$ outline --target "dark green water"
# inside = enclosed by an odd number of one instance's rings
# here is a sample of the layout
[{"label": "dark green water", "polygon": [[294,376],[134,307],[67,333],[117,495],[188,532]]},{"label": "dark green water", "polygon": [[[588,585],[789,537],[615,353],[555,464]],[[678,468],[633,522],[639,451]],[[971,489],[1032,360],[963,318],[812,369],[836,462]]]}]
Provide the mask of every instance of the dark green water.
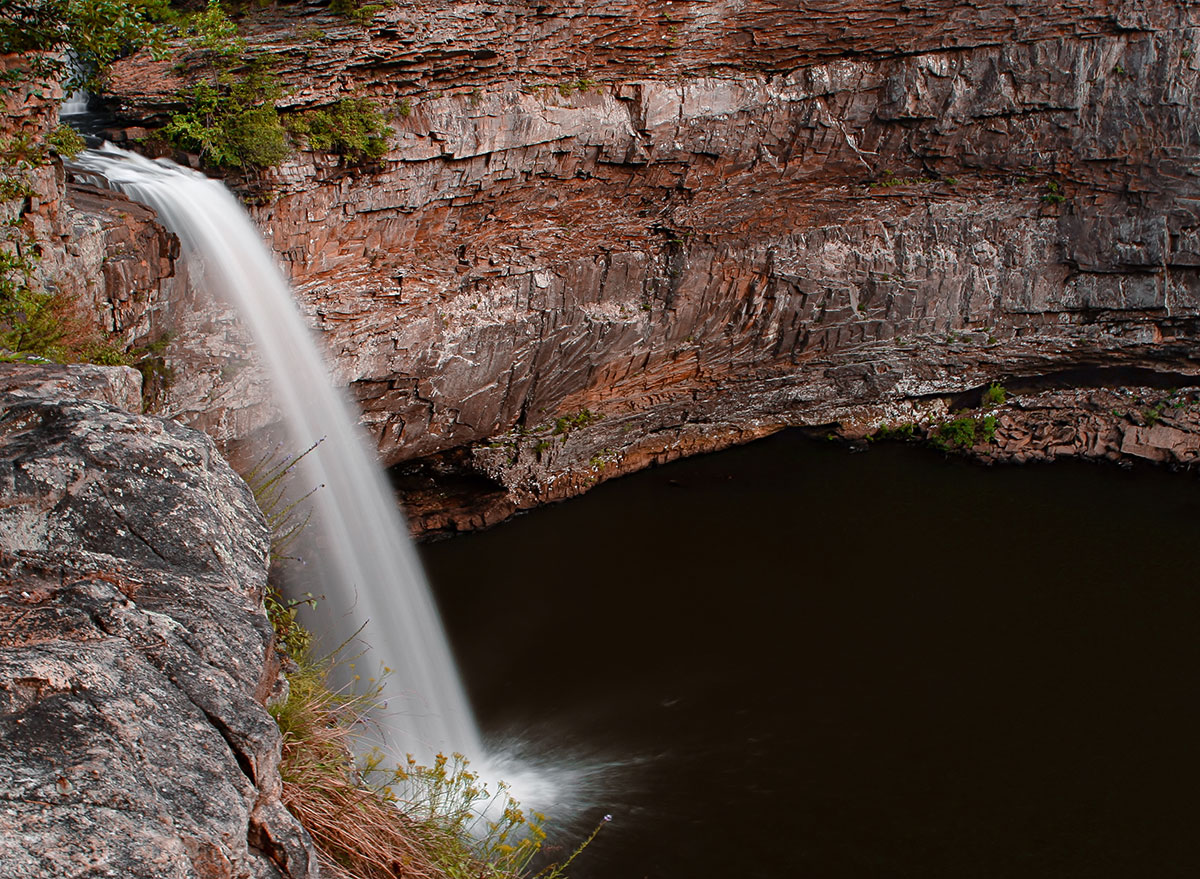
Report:
[{"label": "dark green water", "polygon": [[483,533],[428,546],[423,553],[481,723],[490,736],[520,738],[549,760],[613,763],[579,815],[581,828],[612,812],[613,820],[571,870],[574,879],[698,879],[736,877],[1155,877],[1200,875],[1200,640],[1200,486],[1193,475],[1075,464],[984,469],[913,447],[882,446],[860,455],[787,432],[739,449],[673,464],[604,484],[583,498],[540,510]]}]

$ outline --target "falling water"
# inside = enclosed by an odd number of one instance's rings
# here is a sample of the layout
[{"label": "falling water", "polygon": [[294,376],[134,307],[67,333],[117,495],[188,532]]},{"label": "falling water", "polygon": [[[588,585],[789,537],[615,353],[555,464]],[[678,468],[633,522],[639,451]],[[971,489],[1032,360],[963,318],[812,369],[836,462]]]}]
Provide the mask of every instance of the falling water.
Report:
[{"label": "falling water", "polygon": [[[90,95],[81,85],[72,91],[60,102],[59,113],[60,118],[78,117],[88,113],[89,109]],[[68,53],[66,60],[67,70],[69,74],[68,83],[79,82],[85,80],[85,72],[77,57],[72,53]]]},{"label": "falling water", "polygon": [[380,746],[395,758],[410,753],[424,763],[438,752],[466,754],[480,769],[483,752],[479,734],[429,590],[393,496],[344,395],[332,388],[328,371],[272,257],[245,211],[221,184],[164,160],[152,161],[105,144],[100,150],[86,150],[75,159],[76,170],[156,209],[162,223],[180,237],[193,276],[236,306],[254,337],[297,452],[321,441],[300,463],[308,486],[324,486],[312,495],[313,525],[320,529],[324,601],[320,607],[319,635],[326,646],[348,645],[338,655],[351,656],[363,680],[385,666],[381,696],[387,706],[377,726]]},{"label": "falling water", "polygon": [[61,102],[59,110],[60,117],[64,118],[86,114],[89,108],[89,96],[87,92],[80,89],[77,89]]}]

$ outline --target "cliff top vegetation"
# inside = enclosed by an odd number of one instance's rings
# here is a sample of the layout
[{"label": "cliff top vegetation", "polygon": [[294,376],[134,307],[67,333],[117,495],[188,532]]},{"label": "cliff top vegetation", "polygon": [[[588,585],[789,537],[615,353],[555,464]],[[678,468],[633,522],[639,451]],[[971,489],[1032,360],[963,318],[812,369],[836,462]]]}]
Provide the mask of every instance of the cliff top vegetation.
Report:
[{"label": "cliff top vegetation", "polygon": [[[349,163],[380,158],[390,148],[386,117],[367,99],[353,96],[289,119],[285,127],[277,106],[283,91],[269,64],[239,32],[237,5],[211,0],[13,0],[0,18],[0,54],[24,55],[28,64],[10,68],[0,81],[0,88],[10,88],[25,76],[57,81],[67,90],[83,87],[101,93],[106,71],[115,60],[145,49],[157,58],[177,57],[176,68],[189,82],[176,93],[176,108],[151,140],[193,152],[210,168],[251,169],[276,166],[296,147],[335,153]],[[362,23],[384,6],[349,0],[331,0],[328,10]]]}]

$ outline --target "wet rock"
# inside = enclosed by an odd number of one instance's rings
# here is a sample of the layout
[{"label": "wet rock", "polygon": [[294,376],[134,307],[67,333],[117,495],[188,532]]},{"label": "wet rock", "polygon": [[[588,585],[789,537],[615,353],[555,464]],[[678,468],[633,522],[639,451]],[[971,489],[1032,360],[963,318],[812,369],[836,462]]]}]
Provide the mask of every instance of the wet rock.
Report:
[{"label": "wet rock", "polygon": [[[270,628],[262,608],[268,541],[265,527],[248,491],[204,435],[169,421],[134,415],[106,403],[67,399],[61,392],[69,379],[52,380],[44,366],[36,380],[56,393],[38,400],[29,388],[0,396],[0,679],[0,876],[267,877],[310,875],[311,845],[279,803],[279,731],[259,700],[274,677]],[[260,842],[267,837],[281,841],[269,848]]]}]

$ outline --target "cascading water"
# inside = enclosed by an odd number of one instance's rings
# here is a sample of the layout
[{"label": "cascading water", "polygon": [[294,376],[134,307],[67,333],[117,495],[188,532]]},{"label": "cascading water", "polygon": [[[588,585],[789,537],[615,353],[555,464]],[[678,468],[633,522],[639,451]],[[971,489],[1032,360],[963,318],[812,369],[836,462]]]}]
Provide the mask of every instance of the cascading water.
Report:
[{"label": "cascading water", "polygon": [[320,530],[324,600],[318,635],[327,647],[349,644],[339,652],[363,672],[383,667],[392,670],[381,678],[386,709],[377,721],[380,748],[396,759],[408,753],[427,764],[436,753],[460,752],[476,763],[484,758],[480,737],[431,595],[393,496],[345,397],[331,386],[328,370],[293,300],[287,284],[244,209],[221,184],[165,160],[154,161],[107,145],[82,152],[74,161],[75,170],[156,209],[163,224],[180,237],[192,276],[236,306],[254,336],[263,365],[267,368],[296,453],[319,443],[300,463],[307,486],[324,486],[312,495],[312,525]]},{"label": "cascading water", "polygon": [[[82,116],[89,112],[90,94],[81,86],[72,90],[61,102],[59,108],[59,118],[65,118]],[[72,53],[68,53],[66,60],[68,74],[68,88],[70,83],[83,81],[85,77],[84,71],[76,56]]]},{"label": "cascading water", "polygon": [[70,94],[60,105],[59,114],[61,118],[67,118],[82,115],[87,113],[89,109],[89,94],[81,89],[77,89]]}]

